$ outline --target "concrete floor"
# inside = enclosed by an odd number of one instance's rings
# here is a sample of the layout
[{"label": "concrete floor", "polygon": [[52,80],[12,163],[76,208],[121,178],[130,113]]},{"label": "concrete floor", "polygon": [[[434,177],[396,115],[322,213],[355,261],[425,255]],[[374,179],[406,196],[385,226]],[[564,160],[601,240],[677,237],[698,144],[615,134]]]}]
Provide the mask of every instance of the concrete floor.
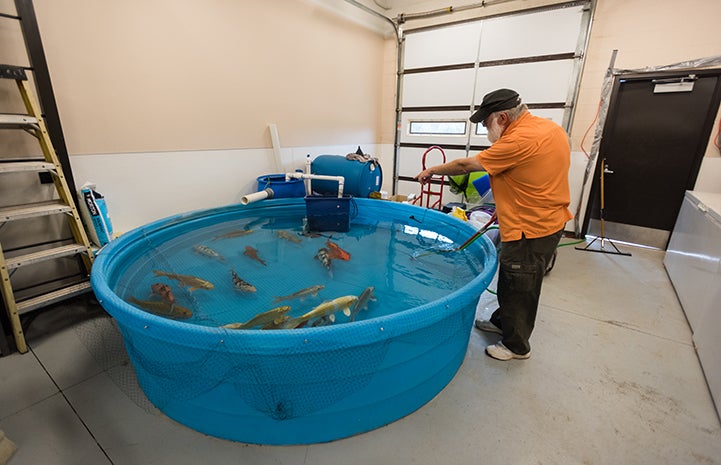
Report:
[{"label": "concrete floor", "polygon": [[[27,330],[30,353],[0,357],[0,429],[19,446],[9,465],[54,465],[267,464],[296,465],[455,464],[612,464],[721,464],[721,427],[691,340],[691,332],[663,265],[663,251],[620,246],[632,257],[578,251],[571,247],[561,247],[555,267],[546,279],[529,361],[499,362],[484,355],[484,346],[497,340],[497,336],[472,331],[466,358],[455,378],[435,399],[405,418],[373,431],[330,443],[281,447],[249,445],[209,437],[172,421],[151,406],[138,387],[113,323],[84,297],[38,314]],[[478,316],[486,316],[494,307],[493,294],[485,293],[479,301]]]}]

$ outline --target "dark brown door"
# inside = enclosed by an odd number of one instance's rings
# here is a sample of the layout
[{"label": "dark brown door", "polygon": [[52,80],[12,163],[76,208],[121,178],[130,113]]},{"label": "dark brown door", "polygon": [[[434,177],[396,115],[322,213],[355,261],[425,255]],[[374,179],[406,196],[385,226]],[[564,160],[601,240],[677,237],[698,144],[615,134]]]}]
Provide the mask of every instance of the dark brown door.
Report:
[{"label": "dark brown door", "polygon": [[618,76],[614,84],[598,157],[595,176],[583,231],[588,232],[589,218],[600,219],[600,170],[605,159],[604,188],[604,219],[612,224],[630,225],[651,230],[672,231],[686,190],[693,189],[708,142],[721,97],[721,70],[651,73]]}]

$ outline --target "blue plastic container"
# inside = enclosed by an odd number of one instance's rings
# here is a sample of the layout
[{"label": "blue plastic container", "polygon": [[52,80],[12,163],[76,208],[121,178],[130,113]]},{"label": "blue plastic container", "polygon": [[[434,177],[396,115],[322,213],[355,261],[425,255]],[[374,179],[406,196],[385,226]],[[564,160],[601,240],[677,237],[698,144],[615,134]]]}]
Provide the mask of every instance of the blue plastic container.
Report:
[{"label": "blue plastic container", "polygon": [[282,198],[305,197],[305,187],[302,179],[293,179],[286,181],[285,178],[285,174],[268,174],[257,177],[258,187],[258,192],[265,190],[267,188],[271,188],[274,193],[273,198]]},{"label": "blue plastic container", "polygon": [[[368,198],[371,192],[380,191],[382,183],[382,170],[380,166],[373,163],[346,159],[345,156],[335,155],[319,155],[311,162],[311,173],[320,175],[343,176],[345,180],[343,193],[357,197]],[[338,183],[334,181],[312,180],[312,191],[322,194],[330,194],[337,193]]]},{"label": "blue plastic container", "polygon": [[485,174],[472,182],[475,188],[480,195],[483,196],[487,193],[490,188],[490,179],[488,174]]}]

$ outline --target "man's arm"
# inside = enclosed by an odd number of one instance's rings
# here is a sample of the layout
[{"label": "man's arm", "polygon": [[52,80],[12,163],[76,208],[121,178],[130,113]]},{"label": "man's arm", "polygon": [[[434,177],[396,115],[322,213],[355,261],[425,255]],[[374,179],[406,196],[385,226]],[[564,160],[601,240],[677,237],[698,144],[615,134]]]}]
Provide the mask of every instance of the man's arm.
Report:
[{"label": "man's arm", "polygon": [[484,171],[484,169],[477,157],[478,156],[474,156],[453,160],[447,163],[431,167],[419,173],[415,178],[423,184],[429,181],[432,175],[454,175],[465,174],[476,171]]}]

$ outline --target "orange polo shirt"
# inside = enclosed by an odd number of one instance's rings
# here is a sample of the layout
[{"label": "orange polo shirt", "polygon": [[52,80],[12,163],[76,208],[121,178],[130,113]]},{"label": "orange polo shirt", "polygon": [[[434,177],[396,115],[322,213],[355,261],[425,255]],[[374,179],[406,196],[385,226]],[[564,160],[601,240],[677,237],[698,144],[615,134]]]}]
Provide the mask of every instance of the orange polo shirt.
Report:
[{"label": "orange polo shirt", "polygon": [[501,240],[505,242],[519,240],[524,233],[527,238],[538,238],[552,234],[562,229],[573,216],[569,210],[570,196],[568,177],[570,162],[570,149],[568,137],[564,130],[554,122],[525,112],[505,130],[500,138],[489,148],[477,154],[477,158],[489,175],[499,221]]}]

